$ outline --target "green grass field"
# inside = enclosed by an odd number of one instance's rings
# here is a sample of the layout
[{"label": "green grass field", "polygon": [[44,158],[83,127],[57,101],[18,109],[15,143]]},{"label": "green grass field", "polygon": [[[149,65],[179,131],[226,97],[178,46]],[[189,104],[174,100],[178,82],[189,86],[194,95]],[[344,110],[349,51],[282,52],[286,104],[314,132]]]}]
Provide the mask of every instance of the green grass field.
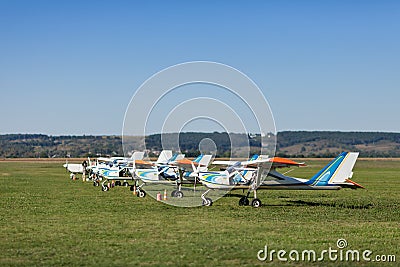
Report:
[{"label": "green grass field", "polygon": [[[257,252],[267,245],[269,249],[290,251],[312,249],[318,252],[331,247],[336,250],[336,242],[340,237],[348,241],[347,249],[372,250],[373,254],[396,255],[396,263],[382,262],[379,266],[397,266],[400,261],[400,161],[378,160],[359,160],[354,170],[353,180],[365,186],[366,190],[312,191],[261,191],[258,196],[263,202],[262,208],[238,207],[238,198],[233,196],[220,199],[211,207],[181,208],[162,204],[149,197],[142,199],[135,196],[127,188],[121,187],[105,192],[89,183],[70,180],[61,163],[0,162],[0,179],[1,183],[0,198],[0,265],[35,265],[58,266],[62,265],[141,266],[235,266],[276,265],[281,262],[275,259],[272,264],[268,261],[264,262],[257,260]],[[307,178],[313,174],[328,161],[307,160],[309,167],[294,170],[290,175]],[[314,266],[353,265],[366,266],[379,265],[375,262],[330,262],[327,257],[324,263],[314,262]],[[291,261],[281,264],[287,266],[309,266],[307,261]]]}]

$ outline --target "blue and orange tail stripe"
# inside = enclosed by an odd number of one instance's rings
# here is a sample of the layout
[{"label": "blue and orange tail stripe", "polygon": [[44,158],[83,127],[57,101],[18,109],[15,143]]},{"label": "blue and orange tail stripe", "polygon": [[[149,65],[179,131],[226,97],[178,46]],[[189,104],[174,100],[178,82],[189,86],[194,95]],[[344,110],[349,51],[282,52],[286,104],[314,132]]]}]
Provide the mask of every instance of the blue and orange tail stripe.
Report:
[{"label": "blue and orange tail stripe", "polygon": [[307,180],[306,184],[316,186],[324,186],[329,184],[329,182],[342,163],[343,163],[348,153],[349,152],[342,152],[340,155],[333,160],[316,174],[308,181]]}]

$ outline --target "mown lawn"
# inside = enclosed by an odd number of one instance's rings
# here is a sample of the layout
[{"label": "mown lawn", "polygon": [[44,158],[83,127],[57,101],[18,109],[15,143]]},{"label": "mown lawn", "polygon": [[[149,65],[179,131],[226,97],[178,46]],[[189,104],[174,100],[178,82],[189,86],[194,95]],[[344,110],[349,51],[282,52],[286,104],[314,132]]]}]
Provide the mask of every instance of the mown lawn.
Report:
[{"label": "mown lawn", "polygon": [[[400,161],[359,160],[354,171],[353,180],[365,186],[366,190],[314,191],[259,191],[259,197],[264,203],[259,209],[238,206],[238,198],[233,195],[218,200],[211,207],[181,208],[162,204],[149,197],[142,199],[135,196],[127,188],[121,187],[105,192],[89,183],[70,180],[61,163],[9,162],[0,162],[0,231],[0,265],[35,265],[58,266],[62,265],[141,266],[239,266],[272,265],[269,261],[262,262],[257,259],[257,252],[267,245],[269,250],[314,250],[319,252],[330,247],[337,250],[336,241],[343,237],[349,245],[344,249],[373,250],[372,259],[376,254],[396,255],[396,263],[379,263],[383,266],[397,266],[400,260]],[[308,178],[328,161],[307,160],[309,167],[294,170],[290,175]],[[377,265],[377,262],[330,262],[327,256],[324,262],[313,262],[314,266],[353,265],[366,266]],[[282,264],[286,266],[309,266],[307,261],[290,261]],[[273,266],[281,263],[274,257]]]}]

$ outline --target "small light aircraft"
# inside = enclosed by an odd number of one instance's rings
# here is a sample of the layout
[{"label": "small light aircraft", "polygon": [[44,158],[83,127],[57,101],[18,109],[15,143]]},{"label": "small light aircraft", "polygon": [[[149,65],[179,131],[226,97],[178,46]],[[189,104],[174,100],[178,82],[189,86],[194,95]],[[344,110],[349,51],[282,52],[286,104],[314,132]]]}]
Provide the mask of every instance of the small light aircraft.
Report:
[{"label": "small light aircraft", "polygon": [[108,191],[110,187],[109,187],[108,183],[113,183],[116,185],[131,186],[131,191],[136,191],[137,195],[141,197],[145,197],[145,192],[137,186],[137,182],[138,178],[134,175],[135,171],[138,167],[144,166],[153,168],[155,166],[160,166],[168,164],[169,161],[178,158],[178,157],[183,159],[184,155],[172,155],[172,150],[163,150],[160,154],[156,162],[145,161],[143,160],[144,152],[135,152],[130,159],[126,164],[118,164],[114,166],[110,167],[105,167],[101,170],[99,175],[105,179],[102,183],[102,191]]},{"label": "small light aircraft", "polygon": [[93,174],[97,176],[101,176],[103,171],[108,170],[113,167],[117,167],[119,166],[126,165],[129,160],[132,160],[132,158],[118,157],[112,157],[108,158],[104,157],[98,157],[93,164],[90,160],[89,165],[87,169]]},{"label": "small light aircraft", "polygon": [[63,167],[67,169],[71,174],[82,173],[83,173],[83,165],[80,163],[68,163],[68,159],[64,165],[63,163]]},{"label": "small light aircraft", "polygon": [[[86,167],[86,172],[89,176],[90,179],[96,178],[100,175],[103,170],[109,169],[114,166],[114,167],[127,164],[128,161],[132,160],[133,154],[131,158],[119,157],[113,157],[109,158],[101,157],[97,158],[94,162],[88,157],[88,161],[85,160],[83,163],[68,163],[68,159],[63,166],[65,168],[71,173],[71,176],[78,173],[82,173]],[[99,186],[97,179],[93,179],[95,180],[95,186]],[[97,185],[96,183],[97,180]]]},{"label": "small light aircraft", "polygon": [[[67,158],[65,165],[64,163],[63,166],[66,170],[70,172],[70,178],[75,180],[76,174],[80,173],[83,174],[85,170],[85,174],[86,174],[88,169],[87,170],[88,163],[89,161],[90,163],[90,159],[88,156],[88,162],[86,161],[86,160],[81,163],[69,163]],[[85,178],[84,175],[83,178]]]},{"label": "small light aircraft", "polygon": [[216,161],[212,164],[219,165],[227,165],[228,167],[225,171],[211,172],[199,172],[200,182],[209,189],[201,196],[204,206],[211,206],[214,201],[206,196],[211,190],[248,190],[247,194],[239,199],[239,205],[249,205],[249,196],[252,191],[255,197],[250,204],[254,207],[261,207],[261,200],[257,198],[257,190],[287,190],[291,189],[300,190],[337,190],[343,188],[350,188],[355,189],[364,187],[351,180],[353,174],[352,170],[358,157],[359,153],[353,152],[343,152],[308,180],[300,178],[286,176],[275,170],[278,168],[296,166],[305,166],[305,164],[282,158],[262,156],[257,157],[245,162],[226,162]]},{"label": "small light aircraft", "polygon": [[[133,181],[132,173],[131,169],[133,168],[135,160],[136,161],[142,160],[144,156],[144,152],[137,151],[132,154],[131,158],[122,160],[118,160],[113,161],[113,163],[110,167],[104,166],[100,169],[98,175],[104,178],[102,185],[102,190],[106,192],[109,188],[107,184],[110,182],[118,186],[130,186],[129,181]],[[95,181],[95,183],[97,182],[99,181]]]},{"label": "small light aircraft", "polygon": [[183,157],[185,156],[179,153],[177,157],[173,157],[165,164],[157,165],[152,168],[142,169],[135,169],[135,176],[139,178],[143,183],[138,187],[141,188],[147,184],[160,184],[175,185],[176,189],[171,192],[171,196],[179,198],[182,198],[184,195],[182,191],[182,184],[192,184],[195,186],[199,182],[198,178],[198,173],[201,171],[207,171],[210,163],[212,159],[212,155],[199,155],[196,159],[192,161]]}]

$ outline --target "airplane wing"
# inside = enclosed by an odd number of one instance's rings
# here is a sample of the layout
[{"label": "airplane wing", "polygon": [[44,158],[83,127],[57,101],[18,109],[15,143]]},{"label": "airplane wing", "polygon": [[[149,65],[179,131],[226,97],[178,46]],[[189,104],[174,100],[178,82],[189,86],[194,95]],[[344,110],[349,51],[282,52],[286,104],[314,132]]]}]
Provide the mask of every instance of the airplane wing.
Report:
[{"label": "airplane wing", "polygon": [[110,158],[100,157],[96,159],[99,161],[103,161],[108,162],[112,161]]},{"label": "airplane wing", "polygon": [[240,166],[244,167],[246,166],[250,167],[257,168],[259,164],[269,162],[270,159],[269,158],[266,158],[262,159],[253,160],[245,161],[215,161],[211,164],[215,165],[234,166]]},{"label": "airplane wing", "polygon": [[138,165],[141,166],[151,166],[155,165],[151,162],[142,160],[135,160],[135,165],[138,166]]},{"label": "airplane wing", "polygon": [[234,165],[239,161],[214,161],[213,160],[212,165],[219,165],[230,166]]},{"label": "airplane wing", "polygon": [[305,166],[307,165],[303,162],[296,162],[292,160],[284,158],[278,157],[274,157],[270,159],[270,161],[272,164],[272,168],[278,168],[295,166],[299,167],[301,166]]},{"label": "airplane wing", "polygon": [[194,166],[198,166],[200,164],[197,162],[195,162],[185,158],[186,159],[182,159],[172,162],[172,164],[180,167],[185,167],[192,166],[193,163]]},{"label": "airplane wing", "polygon": [[[260,157],[259,159],[239,162],[242,167],[247,167],[256,168],[260,166],[261,165],[270,165],[272,169],[273,168],[278,168],[294,166],[306,166],[305,163],[296,162],[292,160],[284,158],[278,157],[268,158],[270,157]],[[213,165],[221,165],[230,166],[237,165],[239,161],[215,161],[214,160]]]}]

